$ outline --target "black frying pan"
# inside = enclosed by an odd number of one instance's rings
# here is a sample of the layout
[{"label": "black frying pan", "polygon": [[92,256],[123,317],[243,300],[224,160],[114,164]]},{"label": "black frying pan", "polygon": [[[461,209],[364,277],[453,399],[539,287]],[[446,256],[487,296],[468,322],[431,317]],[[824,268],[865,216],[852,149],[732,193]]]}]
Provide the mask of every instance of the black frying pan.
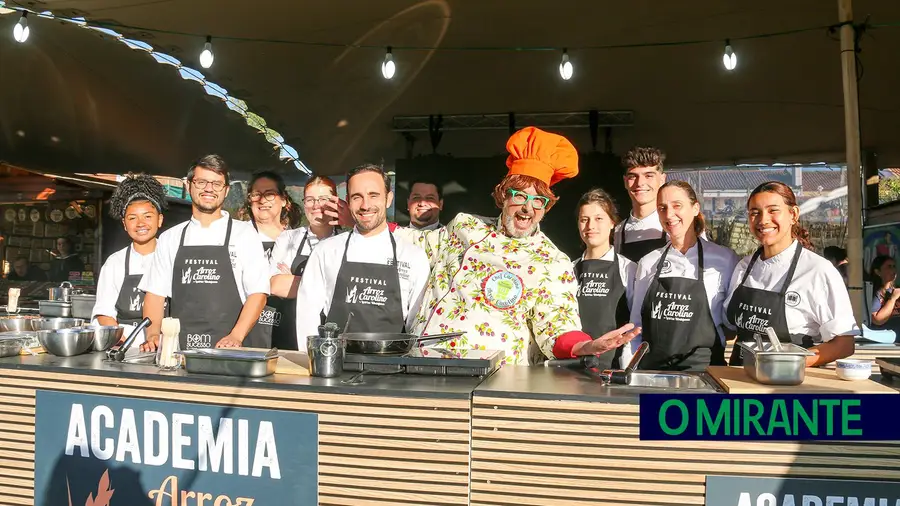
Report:
[{"label": "black frying pan", "polygon": [[429,342],[440,342],[464,335],[465,332],[448,333],[425,336],[417,336],[412,334],[398,333],[363,332],[341,334],[341,337],[346,339],[346,353],[376,355],[404,355],[410,352],[418,343]]}]

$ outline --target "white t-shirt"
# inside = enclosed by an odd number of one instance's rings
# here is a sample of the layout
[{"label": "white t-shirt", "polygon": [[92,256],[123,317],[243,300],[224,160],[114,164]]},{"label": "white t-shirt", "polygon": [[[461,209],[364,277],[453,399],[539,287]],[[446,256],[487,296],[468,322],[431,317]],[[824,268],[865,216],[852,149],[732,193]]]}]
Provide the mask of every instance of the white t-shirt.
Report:
[{"label": "white t-shirt", "polygon": [[[186,246],[207,245],[223,245],[229,217],[227,211],[222,211],[222,217],[205,228],[194,218],[179,224],[166,231],[159,237],[156,252],[149,271],[145,273],[139,287],[143,291],[166,297],[171,297],[174,266],[182,231],[187,227],[184,243]],[[242,303],[246,301],[248,294],[262,293],[268,295],[270,291],[268,265],[259,235],[250,222],[233,220],[232,229],[228,247],[235,280]]]},{"label": "white t-shirt", "polygon": [[[292,230],[285,230],[278,238],[275,243],[270,260],[269,266],[270,276],[281,274],[278,268],[278,264],[282,263],[290,267],[297,254],[303,240],[308,231],[308,227],[302,227]],[[303,250],[301,254],[310,255],[313,249],[320,241],[320,240],[313,232],[309,231],[306,242],[303,246]]]},{"label": "white t-shirt", "polygon": [[[354,230],[323,240],[314,248],[306,266],[297,295],[297,333],[299,350],[306,350],[306,336],[317,334],[321,312],[328,314],[348,235],[352,233],[347,253],[347,261],[354,262],[387,265],[394,260],[390,239],[390,232],[386,229],[380,234],[370,237],[364,237]],[[403,315],[408,328],[412,328],[430,271],[429,261],[423,249],[395,236]]]},{"label": "white t-shirt", "polygon": [[[637,264],[621,255],[616,256],[613,249],[611,248],[599,259],[605,261],[613,261],[614,257],[618,259],[618,267],[620,278],[625,286],[627,304],[631,309],[633,299],[635,275],[636,275]],[[583,253],[580,260],[584,260],[584,255]],[[577,260],[572,266],[579,264]]]},{"label": "white t-shirt", "polygon": [[[808,335],[818,342],[828,341],[839,335],[860,335],[860,330],[855,319],[848,291],[839,272],[828,260],[809,250],[803,248],[785,298],[785,316],[789,332],[793,335]],[[799,242],[795,241],[787,249],[769,259],[758,258],[743,286],[777,292],[784,284],[790,264]],[[731,278],[729,292],[724,304],[726,309],[750,262],[752,255],[748,255],[740,261]],[[730,322],[726,322],[727,327],[734,329]]]},{"label": "white t-shirt", "polygon": [[[703,280],[711,315],[722,343],[725,344],[725,335],[720,327],[726,319],[724,302],[727,295],[730,279],[739,258],[732,250],[701,238],[698,242],[702,242],[704,259]],[[634,289],[634,302],[631,307],[631,322],[638,326],[642,325],[641,311],[646,294],[656,273],[657,266],[666,247],[649,252],[638,264]],[[659,277],[677,277],[698,279],[698,250],[696,244],[688,250],[686,255],[673,248],[669,248],[665,258],[668,265],[664,265]],[[642,336],[637,336],[630,344],[623,347],[623,357],[621,363],[626,364],[631,360],[631,352],[640,344]]]},{"label": "white t-shirt", "polygon": [[[98,316],[105,316],[118,319],[116,304],[126,274],[125,261],[127,250],[131,250],[129,274],[142,274],[148,270],[153,260],[154,254],[142,255],[135,251],[132,243],[130,245],[110,255],[104,263],[99,273],[97,281],[97,288],[95,305],[92,311],[92,319],[95,324]],[[144,342],[143,331],[136,338],[136,345]],[[132,326],[128,325],[125,331],[126,336]]]}]

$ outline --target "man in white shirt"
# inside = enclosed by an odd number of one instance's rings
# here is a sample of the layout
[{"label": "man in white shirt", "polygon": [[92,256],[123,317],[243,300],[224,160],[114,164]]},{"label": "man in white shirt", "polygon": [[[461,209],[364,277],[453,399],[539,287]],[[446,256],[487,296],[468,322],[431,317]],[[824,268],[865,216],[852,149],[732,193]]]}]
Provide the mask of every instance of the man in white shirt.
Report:
[{"label": "man in white shirt", "polygon": [[415,230],[434,230],[440,227],[440,213],[443,208],[443,192],[440,186],[435,182],[428,180],[421,179],[413,181],[410,187],[410,195],[408,199],[408,210],[410,217],[410,222],[409,227]]},{"label": "man in white shirt", "polygon": [[160,235],[154,259],[139,288],[146,292],[143,315],[153,321],[147,332],[147,342],[141,348],[152,352],[158,344],[165,297],[171,298],[170,315],[180,320],[180,349],[220,347],[236,347],[249,345],[253,338],[252,331],[266,302],[269,291],[268,265],[263,261],[264,251],[258,234],[249,222],[233,220],[222,207],[229,190],[229,176],[226,162],[218,155],[208,155],[195,162],[187,175],[192,203],[192,219],[176,226]]},{"label": "man in white shirt", "polygon": [[309,257],[297,295],[297,333],[299,350],[306,350],[306,337],[316,334],[323,313],[328,321],[344,325],[351,311],[353,315],[348,332],[402,332],[409,327],[406,322],[415,317],[430,270],[428,259],[420,247],[394,237],[387,227],[386,211],[393,199],[388,176],[376,165],[364,165],[349,171],[347,179],[348,206],[355,225],[353,230],[321,241]]},{"label": "man in white shirt", "polygon": [[614,234],[614,246],[617,253],[636,263],[649,252],[664,246],[667,240],[657,213],[657,196],[660,186],[666,182],[666,176],[663,170],[665,155],[661,150],[651,147],[634,147],[623,156],[622,161],[625,171],[623,179],[631,201],[631,213],[616,226]]}]

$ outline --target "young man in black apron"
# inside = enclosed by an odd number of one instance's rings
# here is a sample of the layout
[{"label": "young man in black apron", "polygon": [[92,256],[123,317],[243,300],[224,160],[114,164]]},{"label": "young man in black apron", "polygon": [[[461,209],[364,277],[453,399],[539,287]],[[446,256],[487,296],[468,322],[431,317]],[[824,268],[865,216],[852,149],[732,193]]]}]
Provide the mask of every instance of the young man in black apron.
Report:
[{"label": "young man in black apron", "polygon": [[[623,179],[632,204],[630,213],[617,228],[615,245],[617,253],[636,263],[647,254],[666,245],[667,237],[660,224],[657,212],[657,192],[666,179],[663,169],[665,154],[659,149],[648,147],[635,147],[627,152],[622,159],[625,170]],[[629,241],[626,233],[627,225],[632,221],[639,222],[647,227],[633,232],[642,232],[642,239]]]},{"label": "young man in black apron", "polygon": [[[181,321],[179,338],[182,349],[221,347],[257,347],[265,338],[253,332],[268,295],[268,267],[263,260],[264,252],[258,235],[249,224],[234,220],[221,209],[228,192],[228,172],[224,161],[216,155],[209,155],[196,162],[188,173],[193,215],[191,220],[162,234],[151,272],[143,277],[141,287],[146,293],[144,315],[151,318],[147,341],[141,349],[152,350],[157,347],[162,314],[162,300],[167,291],[171,294],[170,314]],[[192,235],[191,244],[185,244],[189,230]],[[240,279],[234,274],[241,271]]]}]

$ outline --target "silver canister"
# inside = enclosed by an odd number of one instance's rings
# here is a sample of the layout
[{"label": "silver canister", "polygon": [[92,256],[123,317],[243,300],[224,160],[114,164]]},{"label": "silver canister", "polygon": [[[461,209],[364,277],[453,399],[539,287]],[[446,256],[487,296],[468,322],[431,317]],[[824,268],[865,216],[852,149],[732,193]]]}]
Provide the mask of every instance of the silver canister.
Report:
[{"label": "silver canister", "polygon": [[307,348],[310,374],[315,377],[331,378],[339,376],[343,373],[343,366],[345,351],[345,340],[338,337],[322,337],[317,335],[307,337]]}]

